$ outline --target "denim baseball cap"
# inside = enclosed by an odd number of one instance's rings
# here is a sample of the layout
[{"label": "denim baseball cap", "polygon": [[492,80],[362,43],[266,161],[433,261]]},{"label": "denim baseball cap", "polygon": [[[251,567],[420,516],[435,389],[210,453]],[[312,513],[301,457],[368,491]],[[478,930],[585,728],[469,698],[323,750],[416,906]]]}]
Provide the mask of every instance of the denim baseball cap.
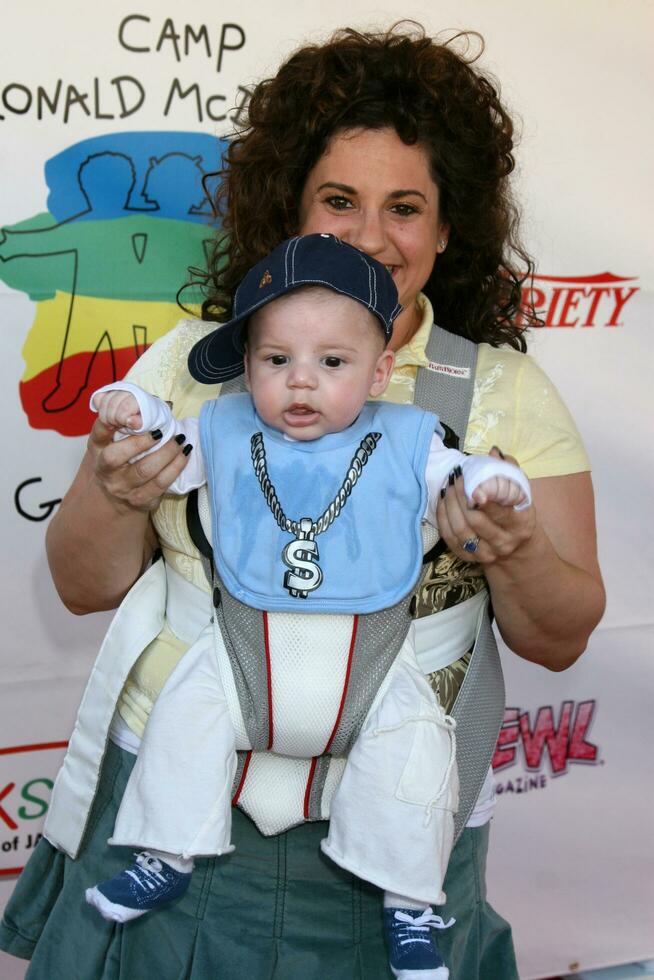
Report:
[{"label": "denim baseball cap", "polygon": [[356,300],[368,309],[379,320],[387,344],[392,335],[393,322],[401,311],[396,288],[391,275],[383,265],[365,253],[330,234],[313,234],[305,236],[296,236],[282,243],[248,272],[236,291],[232,319],[196,343],[190,352],[188,360],[189,371],[195,380],[208,384],[227,381],[241,374],[244,369],[243,359],[244,351],[243,330],[249,317],[266,304],[302,286],[321,286]]}]

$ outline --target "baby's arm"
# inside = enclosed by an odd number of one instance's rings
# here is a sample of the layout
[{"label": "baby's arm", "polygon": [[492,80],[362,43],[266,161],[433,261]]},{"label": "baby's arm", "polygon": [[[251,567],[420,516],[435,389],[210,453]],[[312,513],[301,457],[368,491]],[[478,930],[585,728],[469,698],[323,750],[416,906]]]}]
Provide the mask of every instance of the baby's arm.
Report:
[{"label": "baby's arm", "polygon": [[520,468],[509,462],[490,456],[468,456],[456,450],[446,448],[439,436],[433,435],[426,470],[426,477],[429,497],[425,518],[437,528],[436,510],[441,489],[447,482],[450,475],[457,466],[461,468],[466,496],[471,504],[482,505],[490,501],[506,506],[513,506],[517,511],[531,506],[531,493],[528,479]]},{"label": "baby's arm", "polygon": [[[139,459],[157,450],[172,439],[185,437],[189,460],[185,468],[166,491],[181,495],[206,484],[206,475],[199,440],[199,422],[197,418],[175,419],[167,403],[129,382],[123,381],[101,387],[90,398],[90,409],[97,411],[103,423],[116,429],[114,439],[121,439],[133,434],[157,430],[162,431],[162,436],[151,449],[134,459]],[[189,456],[192,447],[195,451]]]}]

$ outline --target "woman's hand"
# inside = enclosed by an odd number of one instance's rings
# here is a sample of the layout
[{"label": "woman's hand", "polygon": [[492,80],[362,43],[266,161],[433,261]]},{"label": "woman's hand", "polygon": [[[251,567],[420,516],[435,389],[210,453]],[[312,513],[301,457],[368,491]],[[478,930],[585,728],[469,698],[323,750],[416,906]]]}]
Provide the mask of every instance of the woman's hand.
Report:
[{"label": "woman's hand", "polygon": [[149,520],[149,512],[156,507],[167,488],[186,466],[187,458],[180,442],[172,440],[157,451],[130,464],[130,459],[151,448],[157,440],[149,433],[131,436],[113,443],[113,429],[96,420],[88,440],[87,451],[71,486],[48,527],[46,545],[53,580],[61,598],[70,611],[79,614],[115,608],[146,567],[157,544],[156,534]]},{"label": "woman's hand", "polygon": [[590,474],[586,472],[566,476],[535,479],[531,481],[533,505],[522,512],[489,503],[475,509],[466,502],[461,478],[454,478],[438,504],[437,517],[440,532],[451,550],[461,558],[482,563],[489,586],[497,625],[506,644],[519,656],[554,670],[561,670],[571,665],[585,650],[590,635],[604,612],[605,595],[597,558],[593,492]]},{"label": "woman's hand", "polygon": [[[489,501],[482,504],[470,503],[466,498],[463,479],[459,472],[451,475],[449,483],[442,492],[437,511],[438,529],[451,551],[461,559],[487,565],[509,557],[532,537],[536,523],[536,514],[533,506],[517,512],[513,506],[503,505]],[[516,459],[502,454],[494,446],[489,455],[518,465]],[[480,496],[476,490],[474,497]]]},{"label": "woman's hand", "polygon": [[114,429],[97,419],[88,440],[88,452],[92,461],[95,479],[99,487],[118,513],[131,509],[147,512],[156,508],[162,496],[186,466],[188,454],[183,448],[184,438],[179,436],[167,443],[155,452],[133,462],[131,460],[151,449],[161,435],[157,432],[130,436],[117,442],[113,441]]}]

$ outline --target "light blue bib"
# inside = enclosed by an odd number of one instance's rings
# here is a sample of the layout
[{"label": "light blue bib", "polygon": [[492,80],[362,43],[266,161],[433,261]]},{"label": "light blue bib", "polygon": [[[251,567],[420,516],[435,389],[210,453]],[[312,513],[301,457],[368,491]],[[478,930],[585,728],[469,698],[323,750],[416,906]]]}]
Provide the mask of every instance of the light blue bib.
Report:
[{"label": "light blue bib", "polygon": [[291,441],[258,418],[249,394],[235,394],[205,403],[200,418],[201,443],[206,463],[212,508],[214,561],[226,587],[239,601],[260,610],[292,612],[370,613],[394,605],[410,592],[418,577],[422,562],[421,520],[426,506],[425,468],[432,434],[443,432],[436,416],[414,407],[367,402],[357,420],[349,429],[306,442]]}]

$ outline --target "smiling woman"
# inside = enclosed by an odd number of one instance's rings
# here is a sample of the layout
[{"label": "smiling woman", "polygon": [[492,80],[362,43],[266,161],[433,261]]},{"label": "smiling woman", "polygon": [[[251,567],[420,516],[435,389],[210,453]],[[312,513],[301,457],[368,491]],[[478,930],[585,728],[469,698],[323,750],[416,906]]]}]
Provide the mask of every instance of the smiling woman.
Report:
[{"label": "smiling woman", "polygon": [[[453,437],[467,453],[515,456],[531,481],[533,506],[519,511],[489,503],[471,509],[455,472],[438,500],[437,523],[444,542],[429,553],[411,605],[422,669],[447,711],[467,705],[456,732],[460,745],[479,733],[475,750],[460,754],[462,785],[468,787],[444,887],[443,922],[456,918],[439,942],[452,980],[518,980],[510,929],[486,901],[484,874],[493,789],[487,772],[504,707],[486,608],[489,594],[499,630],[516,655],[554,670],[565,669],[581,654],[603,610],[604,594],[596,553],[593,500],[588,461],[573,422],[551,383],[527,355],[520,287],[532,266],[517,237],[517,217],[507,180],[513,168],[512,124],[493,82],[476,67],[464,39],[431,40],[415,24],[380,33],[340,31],[324,44],[303,47],[253,90],[245,129],[232,140],[214,205],[225,232],[198,278],[207,287],[202,322],[185,320],[146,352],[128,378],[172,404],[178,417],[197,415],[204,401],[218,394],[217,386],[195,384],[187,369],[188,352],[232,317],[236,290],[248,270],[292,234],[329,231],[374,256],[390,271],[404,307],[395,331],[396,367],[384,397],[404,404],[429,398],[442,415],[452,411]],[[145,432],[114,443],[112,428],[96,422],[80,470],[47,531],[50,568],[63,601],[76,613],[115,607],[123,598],[114,672],[100,692],[106,724],[119,700],[109,737],[96,712],[82,733],[85,745],[96,747],[98,786],[80,777],[69,786],[73,804],[56,815],[62,832],[74,838],[67,855],[41,840],[8,908],[0,937],[6,949],[33,959],[29,980],[83,975],[86,980],[125,980],[148,975],[191,980],[248,975],[254,980],[356,980],[389,977],[379,893],[317,856],[330,796],[341,775],[326,737],[310,759],[261,750],[250,753],[239,771],[235,801],[271,829],[264,839],[240,810],[233,810],[233,855],[198,861],[189,892],[179,904],[119,929],[90,920],[80,897],[83,888],[124,867],[124,854],[108,859],[105,848],[139,740],[167,676],[226,598],[210,589],[197,546],[208,552],[189,506],[190,535],[183,501],[164,493],[187,464],[189,448],[174,440],[134,463],[158,438]],[[323,723],[326,683],[333,673],[332,642],[349,651],[359,618],[345,615],[316,634],[308,663],[298,658],[285,703],[313,733]],[[349,341],[345,335],[320,358],[325,323],[306,329],[317,345],[301,349],[299,370],[283,350],[264,353],[264,363],[312,384],[312,372],[339,372]],[[301,394],[289,404],[293,425],[315,406]],[[360,684],[373,684],[374,667],[353,657]],[[407,924],[411,944],[437,924],[428,916],[425,924]],[[445,974],[422,968],[395,976],[436,980]],[[443,642],[442,626],[462,623],[454,644]],[[278,641],[294,655],[297,633],[291,627]],[[250,371],[259,369],[255,323]],[[281,832],[288,807],[293,808],[295,828]],[[294,315],[305,330],[301,294]],[[145,570],[158,547],[165,560]]]},{"label": "smiling woman", "polygon": [[[460,35],[439,44],[424,36],[416,25],[407,24],[385,34],[363,35],[351,30],[341,32],[328,44],[299,49],[280,69],[276,76],[259,84],[252,93],[245,130],[230,143],[224,184],[217,191],[215,205],[229,236],[218,243],[211,267],[204,316],[223,320],[228,313],[231,291],[250,267],[278,243],[280,226],[287,235],[320,229],[311,220],[320,201],[314,195],[322,188],[326,229],[339,233],[331,222],[336,211],[358,211],[358,221],[365,219],[364,235],[372,234],[371,246],[377,249],[379,230],[372,210],[402,219],[429,214],[432,224],[422,245],[426,273],[419,287],[435,305],[441,325],[473,340],[502,343],[524,350],[524,341],[514,322],[521,308],[520,283],[528,278],[532,264],[517,236],[518,214],[512,200],[508,179],[514,167],[513,124],[500,99],[494,81],[475,69],[476,53],[483,44],[479,35]],[[437,271],[433,261],[442,252]]]},{"label": "smiling woman", "polygon": [[[431,175],[428,156],[420,145],[406,145],[392,128],[378,130],[357,129],[334,136],[323,155],[309,173],[301,197],[299,216],[301,234],[328,231],[368,253],[388,268],[395,282],[403,312],[395,323],[391,347],[396,351],[417,332],[422,316],[417,300],[434,267],[435,260],[447,247],[449,227],[440,214],[439,190]],[[403,177],[403,187],[397,187],[398,174]],[[361,167],[363,158],[368,162],[364,173]]]}]

